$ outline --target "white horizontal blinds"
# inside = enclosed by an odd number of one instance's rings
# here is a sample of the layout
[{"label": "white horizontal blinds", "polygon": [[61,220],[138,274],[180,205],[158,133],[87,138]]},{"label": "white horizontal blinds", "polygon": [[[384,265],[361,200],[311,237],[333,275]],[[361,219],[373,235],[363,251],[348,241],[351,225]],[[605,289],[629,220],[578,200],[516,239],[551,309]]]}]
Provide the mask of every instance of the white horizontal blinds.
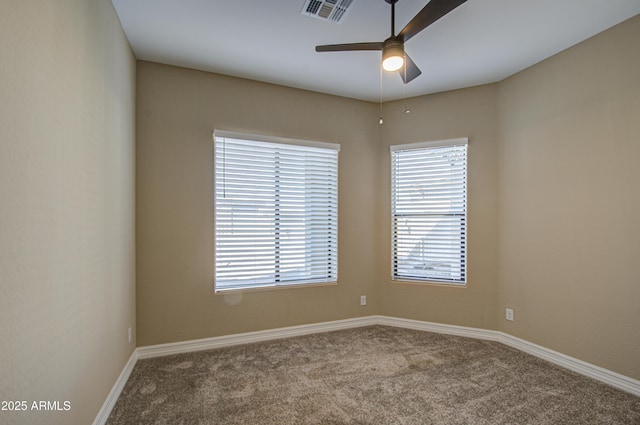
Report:
[{"label": "white horizontal blinds", "polygon": [[338,153],[336,149],[258,141],[227,137],[215,137],[215,207],[216,239],[215,280],[217,289],[227,289],[337,281],[337,163]]},{"label": "white horizontal blinds", "polygon": [[466,253],[467,239],[466,218],[467,148],[466,139],[452,143],[439,143],[426,147],[417,147],[408,144],[406,149],[396,145],[392,150],[392,230],[393,258],[392,271],[394,279],[441,281],[458,284],[466,283]]}]

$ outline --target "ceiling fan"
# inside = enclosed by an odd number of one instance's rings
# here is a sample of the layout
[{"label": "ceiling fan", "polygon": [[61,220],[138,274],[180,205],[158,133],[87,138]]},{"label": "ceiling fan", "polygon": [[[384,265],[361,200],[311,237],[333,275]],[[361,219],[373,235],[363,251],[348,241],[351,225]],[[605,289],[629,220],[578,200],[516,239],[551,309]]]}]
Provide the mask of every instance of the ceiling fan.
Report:
[{"label": "ceiling fan", "polygon": [[324,45],[316,46],[316,52],[355,51],[382,51],[382,67],[388,71],[399,71],[404,83],[408,83],[420,75],[421,71],[409,56],[404,52],[404,43],[417,34],[468,0],[431,0],[396,36],[395,31],[395,5],[398,0],[385,0],[391,7],[391,36],[382,42],[369,42],[342,44]]}]

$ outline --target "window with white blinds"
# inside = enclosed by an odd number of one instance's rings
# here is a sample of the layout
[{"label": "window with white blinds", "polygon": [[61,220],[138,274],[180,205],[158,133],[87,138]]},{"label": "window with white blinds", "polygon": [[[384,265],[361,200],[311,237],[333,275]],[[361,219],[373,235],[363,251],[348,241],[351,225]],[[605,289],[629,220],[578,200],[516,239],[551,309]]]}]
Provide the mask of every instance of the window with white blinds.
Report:
[{"label": "window with white blinds", "polygon": [[391,146],[392,168],[392,280],[431,281],[453,284],[466,284],[467,243],[466,200],[467,196],[467,138],[448,141]]},{"label": "window with white blinds", "polygon": [[337,211],[338,205],[337,174],[339,145],[317,142],[301,142],[281,139],[216,132],[214,137],[215,143],[215,282],[216,290],[236,289],[316,283],[337,282],[337,225]]}]

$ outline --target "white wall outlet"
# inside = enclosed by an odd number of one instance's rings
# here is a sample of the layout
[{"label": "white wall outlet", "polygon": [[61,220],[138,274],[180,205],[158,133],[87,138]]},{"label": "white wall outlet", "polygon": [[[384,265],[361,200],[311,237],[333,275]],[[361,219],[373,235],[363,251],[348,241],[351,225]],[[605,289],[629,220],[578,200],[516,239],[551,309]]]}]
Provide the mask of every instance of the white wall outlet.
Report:
[{"label": "white wall outlet", "polygon": [[361,306],[365,306],[367,303],[366,295],[362,295],[360,298],[360,304]]},{"label": "white wall outlet", "polygon": [[514,314],[513,309],[507,308],[506,309],[506,320],[511,321],[515,320],[514,319]]},{"label": "white wall outlet", "polygon": [[129,327],[127,332],[128,340],[129,345],[132,341],[132,329],[133,328]]}]

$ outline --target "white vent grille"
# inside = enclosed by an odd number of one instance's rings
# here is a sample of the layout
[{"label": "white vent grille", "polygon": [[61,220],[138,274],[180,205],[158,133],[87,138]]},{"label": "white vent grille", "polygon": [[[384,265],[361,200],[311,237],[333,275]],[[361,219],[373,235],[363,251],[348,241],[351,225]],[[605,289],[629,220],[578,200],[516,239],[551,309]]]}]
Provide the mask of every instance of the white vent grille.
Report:
[{"label": "white vent grille", "polygon": [[337,23],[341,21],[344,16],[353,2],[353,0],[306,0],[301,13],[301,14],[323,20],[326,20]]}]

